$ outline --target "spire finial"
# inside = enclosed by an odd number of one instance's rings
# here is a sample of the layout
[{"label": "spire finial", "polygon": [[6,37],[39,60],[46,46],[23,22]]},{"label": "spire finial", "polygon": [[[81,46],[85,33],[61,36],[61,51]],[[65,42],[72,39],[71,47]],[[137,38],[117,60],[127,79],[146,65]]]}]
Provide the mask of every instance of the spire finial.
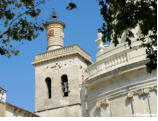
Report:
[{"label": "spire finial", "polygon": [[58,17],[56,14],[54,7],[53,9],[51,18],[53,19],[57,19]]}]

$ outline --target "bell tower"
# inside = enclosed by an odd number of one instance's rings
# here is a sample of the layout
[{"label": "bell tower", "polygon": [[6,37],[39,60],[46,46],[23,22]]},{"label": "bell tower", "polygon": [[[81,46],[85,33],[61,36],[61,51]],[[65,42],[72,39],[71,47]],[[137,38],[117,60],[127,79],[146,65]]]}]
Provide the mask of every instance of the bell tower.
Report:
[{"label": "bell tower", "polygon": [[52,17],[53,21],[51,21],[45,24],[46,30],[47,28],[47,46],[48,44],[47,49],[48,51],[56,49],[61,48],[64,46],[63,39],[64,41],[64,32],[65,24],[62,22],[57,20],[58,16],[57,18],[54,8],[53,11],[53,13],[51,19]]},{"label": "bell tower", "polygon": [[56,20],[57,16],[53,13],[53,21],[48,22],[45,26],[47,30],[47,40],[48,42],[47,51],[43,53],[35,55],[35,59],[32,63],[35,68],[35,113],[40,116],[49,117],[78,117],[82,116],[81,99],[80,90],[81,92],[81,85],[84,80],[85,80],[86,76],[86,72],[87,66],[91,64],[92,63],[90,55],[87,53],[77,45],[71,45],[66,47],[65,48],[63,43],[64,37],[64,31],[65,25],[62,21]]}]

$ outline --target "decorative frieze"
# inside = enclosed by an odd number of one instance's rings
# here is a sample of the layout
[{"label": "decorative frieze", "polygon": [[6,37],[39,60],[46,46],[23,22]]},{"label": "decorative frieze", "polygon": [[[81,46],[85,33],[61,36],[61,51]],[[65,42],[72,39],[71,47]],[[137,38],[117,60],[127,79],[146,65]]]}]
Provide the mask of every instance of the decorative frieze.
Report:
[{"label": "decorative frieze", "polygon": [[154,86],[152,87],[144,88],[137,90],[133,91],[129,91],[127,94],[127,98],[133,98],[134,95],[139,95],[140,96],[147,95],[151,92],[149,91],[153,91],[154,88],[154,91],[157,87],[158,86]]}]

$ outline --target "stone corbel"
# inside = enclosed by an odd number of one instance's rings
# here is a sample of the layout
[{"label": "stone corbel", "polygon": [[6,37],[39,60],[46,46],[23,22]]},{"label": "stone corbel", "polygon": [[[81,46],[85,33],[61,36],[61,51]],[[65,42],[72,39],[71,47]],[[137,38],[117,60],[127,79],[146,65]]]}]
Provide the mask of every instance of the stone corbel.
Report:
[{"label": "stone corbel", "polygon": [[102,102],[98,101],[96,103],[96,108],[100,108],[101,107],[101,103]]},{"label": "stone corbel", "polygon": [[137,90],[136,93],[140,96],[144,94],[144,93],[143,89],[139,89],[141,90]]},{"label": "stone corbel", "polygon": [[143,93],[145,94],[149,94],[149,88],[145,88],[144,90],[143,88]]},{"label": "stone corbel", "polygon": [[131,99],[133,98],[134,92],[130,91],[129,91],[127,95],[128,98]]},{"label": "stone corbel", "polygon": [[154,86],[150,89],[153,90],[157,91],[157,86]]},{"label": "stone corbel", "polygon": [[104,99],[104,100],[97,101],[96,106],[96,108],[101,108],[103,105],[107,107],[108,105],[109,107],[110,103],[108,99]]},{"label": "stone corbel", "polygon": [[106,107],[110,105],[110,103],[108,99],[105,99],[103,103]]},{"label": "stone corbel", "polygon": [[135,94],[138,94],[140,96],[147,95],[151,92],[149,91],[156,90],[157,90],[157,86],[153,86],[153,87],[144,88],[134,91],[129,91],[127,94],[127,98],[129,98],[129,99],[133,98],[134,93]]},{"label": "stone corbel", "polygon": [[152,88],[150,87],[147,88],[145,88],[137,90],[138,91],[134,92],[140,96],[144,95],[148,95],[151,89],[152,91]]}]

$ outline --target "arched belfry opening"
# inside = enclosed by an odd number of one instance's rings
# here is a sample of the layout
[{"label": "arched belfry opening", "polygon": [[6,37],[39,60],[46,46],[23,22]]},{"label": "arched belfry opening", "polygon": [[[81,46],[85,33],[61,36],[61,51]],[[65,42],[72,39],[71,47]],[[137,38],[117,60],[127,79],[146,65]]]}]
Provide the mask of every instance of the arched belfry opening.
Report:
[{"label": "arched belfry opening", "polygon": [[64,97],[68,96],[69,92],[68,78],[69,77],[65,74],[61,76],[61,81],[63,94]]},{"label": "arched belfry opening", "polygon": [[51,79],[52,78],[48,77],[45,79],[48,91],[48,97],[50,100],[51,96]]}]

